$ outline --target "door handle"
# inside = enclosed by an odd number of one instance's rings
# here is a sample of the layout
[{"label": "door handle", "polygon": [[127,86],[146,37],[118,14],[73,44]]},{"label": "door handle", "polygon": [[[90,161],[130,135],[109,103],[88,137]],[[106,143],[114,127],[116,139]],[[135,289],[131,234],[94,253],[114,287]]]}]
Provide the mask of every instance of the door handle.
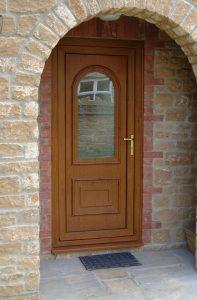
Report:
[{"label": "door handle", "polygon": [[134,154],[134,135],[131,135],[130,138],[124,138],[124,141],[130,141],[130,155],[133,156]]}]

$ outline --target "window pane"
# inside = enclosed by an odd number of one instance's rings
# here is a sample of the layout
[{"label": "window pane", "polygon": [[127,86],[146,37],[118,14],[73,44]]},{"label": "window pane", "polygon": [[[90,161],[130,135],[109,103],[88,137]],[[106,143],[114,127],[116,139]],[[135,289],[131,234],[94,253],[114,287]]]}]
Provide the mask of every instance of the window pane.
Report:
[{"label": "window pane", "polygon": [[102,81],[98,81],[97,90],[100,91],[109,91],[110,89],[110,80],[100,80]]},{"label": "window pane", "polygon": [[80,85],[80,92],[86,92],[93,91],[93,81],[84,81],[86,82],[81,82]]},{"label": "window pane", "polygon": [[[104,74],[97,72],[92,72],[83,77],[78,85],[81,87],[81,83],[87,82],[86,80],[91,81],[94,87],[93,92],[87,91],[82,93],[80,88],[78,88],[78,148],[77,150],[78,154],[78,158],[97,158],[114,157],[114,108],[115,104],[114,97],[114,86],[112,80]],[[108,85],[108,89],[98,91],[98,87],[102,79],[104,79],[105,84],[100,86],[107,87]]]}]

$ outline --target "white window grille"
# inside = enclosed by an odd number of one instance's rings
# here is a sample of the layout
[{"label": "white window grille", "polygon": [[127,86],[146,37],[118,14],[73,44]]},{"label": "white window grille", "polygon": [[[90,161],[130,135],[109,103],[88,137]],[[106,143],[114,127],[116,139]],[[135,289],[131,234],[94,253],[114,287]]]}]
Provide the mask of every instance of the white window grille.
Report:
[{"label": "white window grille", "polygon": [[[110,99],[113,104],[114,100],[114,95],[113,84],[111,80],[107,78],[102,78],[95,79],[89,78],[87,79],[82,79],[79,84],[78,87],[78,96],[86,96],[93,95],[92,99],[89,100],[91,101],[95,101],[98,94],[105,94],[110,96]],[[102,90],[98,89],[98,86],[100,82],[105,81],[109,82],[109,89],[107,90]],[[92,83],[92,89],[87,91],[82,91],[82,84],[84,83]]]}]

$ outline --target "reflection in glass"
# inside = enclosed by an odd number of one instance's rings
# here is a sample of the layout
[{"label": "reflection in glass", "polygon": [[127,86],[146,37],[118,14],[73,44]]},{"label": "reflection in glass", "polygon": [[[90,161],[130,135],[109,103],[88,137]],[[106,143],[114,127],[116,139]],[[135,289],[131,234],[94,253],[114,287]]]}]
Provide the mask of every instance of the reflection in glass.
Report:
[{"label": "reflection in glass", "polygon": [[114,86],[112,80],[104,74],[96,72],[89,73],[80,80],[78,87],[78,158],[89,158],[114,157]]}]

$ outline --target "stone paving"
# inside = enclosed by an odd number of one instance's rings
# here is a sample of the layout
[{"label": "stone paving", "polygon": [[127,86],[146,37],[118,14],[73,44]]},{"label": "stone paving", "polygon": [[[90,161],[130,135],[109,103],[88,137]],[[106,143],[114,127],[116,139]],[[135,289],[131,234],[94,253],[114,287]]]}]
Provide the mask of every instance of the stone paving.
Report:
[{"label": "stone paving", "polygon": [[139,252],[131,251],[143,265],[141,266],[125,268],[110,269],[91,271],[86,271],[78,258],[67,258],[60,256],[55,259],[47,258],[41,258],[41,282],[40,286],[41,296],[41,300],[88,300],[92,299],[101,300],[155,300],[197,300],[197,273],[194,267],[194,259],[190,252],[185,249],[169,250],[156,252],[150,251]]}]

